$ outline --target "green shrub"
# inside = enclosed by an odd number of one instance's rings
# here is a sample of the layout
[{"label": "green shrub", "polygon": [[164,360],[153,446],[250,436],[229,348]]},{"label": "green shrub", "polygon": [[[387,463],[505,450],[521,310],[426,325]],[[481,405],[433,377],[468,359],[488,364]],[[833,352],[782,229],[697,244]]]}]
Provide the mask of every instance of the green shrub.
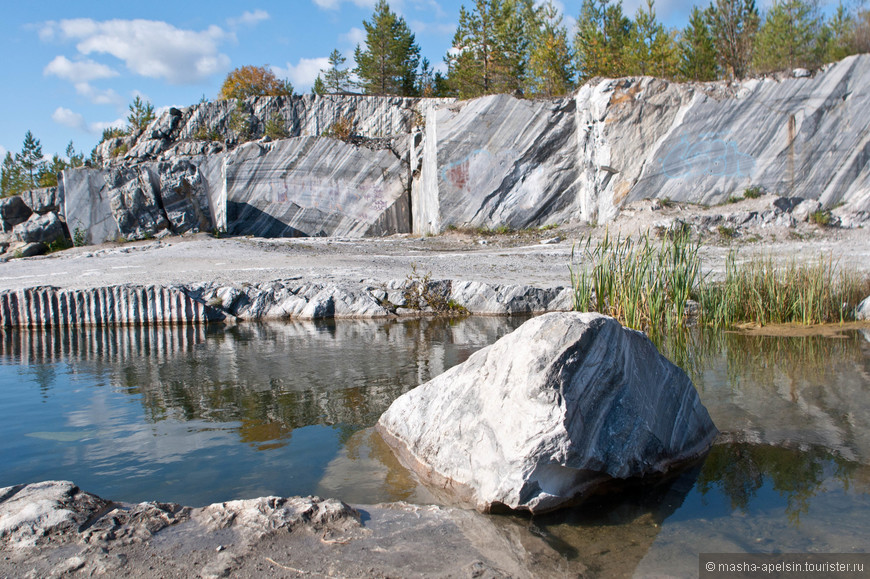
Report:
[{"label": "green shrub", "polygon": [[744,197],[747,199],[755,199],[760,198],[763,193],[762,188],[756,186],[747,188],[744,192]]},{"label": "green shrub", "polygon": [[829,226],[832,222],[832,213],[828,210],[820,210],[810,214],[809,219],[812,222],[820,226],[825,227]]}]

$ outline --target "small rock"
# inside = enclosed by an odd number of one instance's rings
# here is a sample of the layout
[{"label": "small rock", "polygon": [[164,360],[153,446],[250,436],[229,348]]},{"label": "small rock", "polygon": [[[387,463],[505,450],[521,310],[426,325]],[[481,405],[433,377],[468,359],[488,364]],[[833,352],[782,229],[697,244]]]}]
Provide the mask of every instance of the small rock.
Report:
[{"label": "small rock", "polygon": [[792,216],[799,222],[806,222],[812,214],[821,210],[822,206],[819,201],[811,199],[804,199],[792,209]]},{"label": "small rock", "polygon": [[795,78],[806,78],[811,76],[810,71],[804,68],[794,68],[791,75]]},{"label": "small rock", "polygon": [[861,321],[870,320],[870,295],[858,305],[855,311],[855,318]]},{"label": "small rock", "polygon": [[563,239],[559,236],[557,236],[552,238],[541,240],[539,243],[543,245],[556,244],[560,243]]}]

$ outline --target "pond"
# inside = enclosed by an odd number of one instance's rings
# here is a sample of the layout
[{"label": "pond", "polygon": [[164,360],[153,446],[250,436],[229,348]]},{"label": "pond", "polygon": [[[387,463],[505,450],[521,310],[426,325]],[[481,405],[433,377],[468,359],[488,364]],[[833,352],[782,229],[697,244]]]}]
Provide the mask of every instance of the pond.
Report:
[{"label": "pond", "polygon": [[[360,504],[403,500],[416,503],[436,502],[395,459],[371,427],[395,397],[468,358],[475,351],[515,329],[524,319],[474,317],[460,320],[355,321],[195,327],[64,329],[0,332],[0,465],[0,486],[51,479],[72,480],[86,490],[119,501],[161,500],[196,506],[239,498],[317,494]],[[533,518],[504,517],[504,524],[544,538],[562,557],[581,560],[597,575],[697,574],[697,552],[862,552],[870,542],[870,363],[870,334],[850,330],[833,336],[766,337],[724,333],[696,333],[661,344],[661,349],[690,373],[722,436],[704,462],[659,485],[592,499],[581,508]]]}]

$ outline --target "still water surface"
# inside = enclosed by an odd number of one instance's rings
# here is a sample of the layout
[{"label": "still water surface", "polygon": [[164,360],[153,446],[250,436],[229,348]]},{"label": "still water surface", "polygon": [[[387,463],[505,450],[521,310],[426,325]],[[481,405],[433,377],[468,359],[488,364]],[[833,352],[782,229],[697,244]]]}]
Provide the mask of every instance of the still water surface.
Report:
[{"label": "still water surface", "polygon": [[[270,495],[320,494],[359,504],[399,500],[424,503],[435,500],[395,460],[371,427],[396,396],[435,376],[519,326],[522,318],[472,318],[456,321],[430,320],[189,327],[30,331],[0,331],[0,486],[51,479],[70,479],[89,492],[120,501],[162,500],[197,506],[231,499]],[[591,572],[604,575],[695,574],[698,552],[865,551],[870,543],[870,382],[870,336],[853,330],[834,337],[752,337],[733,334],[699,334],[661,345],[662,350],[689,372],[723,437],[703,463],[658,486],[593,500],[582,508],[532,519],[512,517],[509,524],[543,537],[564,557],[588,562]]]}]

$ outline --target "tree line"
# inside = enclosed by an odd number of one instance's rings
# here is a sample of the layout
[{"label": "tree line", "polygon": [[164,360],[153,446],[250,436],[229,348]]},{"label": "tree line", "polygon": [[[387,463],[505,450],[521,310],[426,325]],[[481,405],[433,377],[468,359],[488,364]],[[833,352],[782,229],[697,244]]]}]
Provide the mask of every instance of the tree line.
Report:
[{"label": "tree line", "polygon": [[[471,98],[488,94],[507,93],[532,97],[564,96],[590,78],[647,75],[682,81],[710,81],[720,79],[741,79],[751,74],[796,68],[812,68],[856,53],[870,52],[870,10],[839,6],[829,18],[822,15],[816,0],[778,0],[762,15],[753,0],[713,0],[707,7],[692,7],[688,24],[682,29],[667,29],[657,18],[654,0],[647,0],[631,18],[623,13],[621,0],[583,0],[572,39],[560,11],[550,1],[539,4],[532,0],[479,0],[461,7],[452,46],[444,58],[446,73],[438,72],[422,54],[409,24],[392,10],[386,0],[379,0],[370,19],[364,21],[365,39],[354,51],[352,68],[336,48],[313,85],[314,94],[356,92],[379,95]],[[0,167],[0,196],[13,195],[30,188],[56,185],[56,175],[65,168],[81,166],[87,162],[70,141],[65,158],[55,154],[49,161],[43,157],[40,142],[28,130],[19,153],[7,153]],[[293,95],[292,83],[279,79],[268,67],[244,66],[230,72],[221,87],[217,98],[241,100],[250,96]],[[155,118],[152,104],[137,97],[129,107],[128,127],[104,129],[101,141],[141,131]]]},{"label": "tree line", "polygon": [[[44,157],[41,142],[28,130],[25,135],[21,151],[16,153],[8,152],[0,165],[0,198],[19,194],[30,189],[57,186],[57,175],[65,169],[81,167],[89,162],[96,163],[96,148],[92,151],[90,159],[86,159],[84,153],[77,151],[71,140],[65,149],[65,158],[55,153],[49,161]],[[137,96],[129,106],[130,113],[127,119],[128,124],[125,128],[111,127],[104,130],[100,142],[113,138],[125,136],[142,131],[155,117],[154,109],[151,103]]]},{"label": "tree line", "polygon": [[797,68],[813,68],[855,53],[870,51],[870,10],[848,10],[842,3],[828,19],[822,14],[816,0],[778,0],[762,15],[753,0],[715,0],[706,7],[693,6],[688,24],[682,30],[668,29],[657,19],[654,0],[648,0],[631,18],[623,13],[621,0],[583,0],[578,17],[576,32],[571,39],[561,13],[552,2],[537,4],[532,0],[478,0],[461,8],[452,47],[444,58],[447,73],[434,72],[429,60],[420,57],[420,49],[408,24],[391,10],[386,0],[379,0],[370,20],[364,21],[365,42],[354,50],[355,68],[345,67],[345,58],[335,49],[329,57],[329,68],[322,70],[313,88],[316,93],[362,90],[368,94],[471,98],[492,93],[511,93],[528,96],[564,96],[589,78],[647,75],[682,81],[708,81],[720,79],[742,79],[748,75]]}]

